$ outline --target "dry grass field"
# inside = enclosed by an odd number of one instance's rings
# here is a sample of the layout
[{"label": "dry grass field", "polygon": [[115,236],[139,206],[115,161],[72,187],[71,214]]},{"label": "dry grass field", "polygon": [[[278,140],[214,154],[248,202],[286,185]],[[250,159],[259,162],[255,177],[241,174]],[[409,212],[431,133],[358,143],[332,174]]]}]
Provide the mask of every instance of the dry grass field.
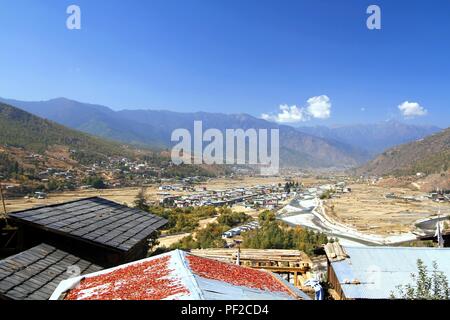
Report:
[{"label": "dry grass field", "polygon": [[[398,196],[412,196],[417,197],[424,196],[424,192],[412,191],[407,188],[398,187],[394,188],[388,188],[376,185],[358,184],[350,185],[352,192],[333,199],[326,201],[326,205],[327,213],[337,220],[346,224],[351,225],[363,232],[367,232],[381,234],[388,234],[412,231],[415,220],[429,217],[436,214],[439,209],[439,204],[428,199],[418,202],[408,201],[396,199],[385,198],[386,193],[394,193]],[[441,212],[450,214],[450,204],[440,204]]]}]

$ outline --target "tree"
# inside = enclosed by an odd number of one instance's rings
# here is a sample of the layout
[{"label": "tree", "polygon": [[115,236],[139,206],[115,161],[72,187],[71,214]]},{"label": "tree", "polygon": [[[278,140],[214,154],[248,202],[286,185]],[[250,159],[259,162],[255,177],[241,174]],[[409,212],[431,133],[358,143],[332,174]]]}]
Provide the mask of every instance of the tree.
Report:
[{"label": "tree", "polygon": [[89,177],[84,180],[84,184],[85,183],[91,186],[96,189],[102,189],[106,188],[106,186],[102,178],[98,176],[92,176],[94,177]]},{"label": "tree", "polygon": [[285,192],[290,193],[290,183],[286,182],[284,189]]},{"label": "tree", "polygon": [[222,233],[229,229],[225,226],[220,225],[216,223],[211,223],[204,228],[198,231],[195,236],[199,245],[199,248],[224,248],[226,244],[226,241],[222,239]]},{"label": "tree", "polygon": [[220,224],[225,225],[229,227],[232,227],[237,226],[246,222],[250,220],[250,216],[249,216],[242,212],[234,212],[234,213],[230,211],[231,212],[224,213],[219,216],[217,222]]},{"label": "tree", "polygon": [[331,197],[334,193],[334,191],[332,190],[326,190],[325,192],[320,195],[320,199],[323,200],[330,199]]},{"label": "tree", "polygon": [[158,239],[160,235],[160,231],[159,230],[155,230],[148,239],[147,241],[149,249],[149,251],[153,251],[154,248],[159,244],[159,240]]},{"label": "tree", "polygon": [[183,237],[182,239],[175,243],[170,246],[171,251],[172,250],[177,249],[185,250],[194,249],[198,249],[200,244],[193,239],[192,235],[188,235],[190,236]]},{"label": "tree", "polygon": [[136,196],[134,203],[135,207],[142,210],[147,211],[149,211],[150,206],[147,204],[146,189],[145,187],[142,187]]},{"label": "tree", "polygon": [[280,222],[273,220],[265,220],[261,225],[259,229],[247,232],[243,234],[243,247],[258,249],[295,249],[303,251],[308,254],[312,254],[314,249],[319,246],[328,242],[327,236],[321,233],[308,230],[299,227],[295,228],[292,228]]},{"label": "tree", "polygon": [[276,217],[274,213],[268,210],[265,210],[259,214],[259,220],[260,224],[263,224],[267,222],[275,221],[276,219]]},{"label": "tree", "polygon": [[175,226],[171,229],[171,233],[188,232],[195,230],[198,226],[199,224],[197,219],[193,219],[193,218],[187,215],[183,214],[179,214]]},{"label": "tree", "polygon": [[224,248],[226,244],[225,240],[221,238],[222,232],[226,231],[227,227],[216,223],[211,223],[204,228],[196,232],[195,238],[191,235],[183,238],[169,248],[174,249],[188,249],[211,248]]},{"label": "tree", "polygon": [[398,297],[392,291],[391,298],[396,299],[396,298],[412,300],[446,300],[450,299],[449,283],[447,278],[443,272],[438,270],[438,265],[434,260],[432,264],[433,269],[430,275],[427,267],[421,259],[417,259],[417,267],[418,271],[417,274],[411,274],[411,279],[412,283],[405,285],[400,285],[396,287],[398,291]]}]

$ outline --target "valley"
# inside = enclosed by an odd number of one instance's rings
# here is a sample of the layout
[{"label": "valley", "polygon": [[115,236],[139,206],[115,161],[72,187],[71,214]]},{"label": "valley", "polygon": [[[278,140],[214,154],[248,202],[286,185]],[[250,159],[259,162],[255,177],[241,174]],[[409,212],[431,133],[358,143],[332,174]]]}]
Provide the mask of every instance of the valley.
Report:
[{"label": "valley", "polygon": [[450,201],[437,201],[428,193],[413,191],[407,188],[390,188],[364,183],[349,183],[346,192],[332,192],[330,196],[325,199],[320,195],[326,190],[332,190],[331,184],[319,185],[306,189],[295,198],[290,204],[279,210],[278,214],[282,220],[293,226],[302,226],[314,230],[323,232],[330,236],[338,239],[342,243],[353,245],[391,245],[411,242],[425,236],[434,236],[437,221],[445,221],[445,228],[449,230],[450,206]]},{"label": "valley", "polygon": [[[448,169],[449,131],[434,127],[408,126],[393,122],[370,126],[365,129],[360,126],[326,130],[322,128],[297,128],[275,124],[243,114],[235,115],[139,110],[113,111],[106,107],[80,103],[66,99],[56,99],[44,102],[32,102],[8,101],[26,109],[35,115],[10,105],[0,104],[0,120],[3,124],[0,149],[2,177],[6,211],[10,212],[90,197],[101,197],[129,206],[135,206],[138,198],[142,196],[148,206],[158,208],[229,207],[233,213],[243,214],[256,221],[261,213],[267,210],[277,213],[278,218],[291,225],[322,232],[331,238],[335,237],[351,243],[376,245],[408,242],[430,234],[439,212],[444,219],[450,212],[450,173]],[[280,129],[280,154],[281,170],[278,176],[259,176],[253,167],[232,165],[176,165],[171,161],[166,140],[173,128],[191,125],[200,119],[206,128],[241,128],[245,130],[255,126]],[[196,233],[189,225],[189,232],[163,233],[163,245],[171,246]],[[217,216],[197,218],[198,231],[209,227],[217,221]],[[399,142],[408,143],[392,147],[374,158],[373,152]],[[139,128],[147,128],[152,139],[145,138]],[[98,129],[105,125],[110,129],[108,135]],[[393,142],[389,142],[389,135],[401,135]],[[81,119],[74,114],[83,109]],[[52,121],[57,121],[76,130],[65,127]],[[371,156],[372,160],[361,166]],[[374,141],[370,148],[368,140]]]}]

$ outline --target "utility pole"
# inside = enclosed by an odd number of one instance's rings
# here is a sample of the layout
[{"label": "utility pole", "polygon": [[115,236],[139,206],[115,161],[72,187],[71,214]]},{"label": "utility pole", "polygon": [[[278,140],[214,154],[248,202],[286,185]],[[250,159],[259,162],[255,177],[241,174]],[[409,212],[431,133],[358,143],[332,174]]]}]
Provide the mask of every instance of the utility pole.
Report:
[{"label": "utility pole", "polygon": [[240,256],[241,252],[240,245],[240,241],[236,241],[235,239],[235,243],[237,247],[236,263],[236,265],[240,265]]},{"label": "utility pole", "polygon": [[436,230],[435,235],[437,238],[438,248],[443,248],[444,246],[443,230],[443,223],[441,220],[441,211],[440,204],[438,204],[438,220],[436,226]]},{"label": "utility pole", "polygon": [[4,197],[3,190],[3,186],[1,182],[0,184],[0,194],[3,210],[3,217],[5,221],[5,222],[7,226],[7,213]]}]

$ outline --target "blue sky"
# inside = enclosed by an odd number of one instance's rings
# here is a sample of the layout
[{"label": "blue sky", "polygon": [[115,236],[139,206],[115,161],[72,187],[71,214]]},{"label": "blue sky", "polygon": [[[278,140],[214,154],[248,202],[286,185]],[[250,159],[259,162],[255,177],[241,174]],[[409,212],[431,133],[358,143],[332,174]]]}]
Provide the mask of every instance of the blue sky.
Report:
[{"label": "blue sky", "polygon": [[[294,105],[302,120],[291,125],[328,125],[371,122],[396,119],[412,123],[434,124],[443,127],[450,127],[450,2],[446,0],[421,1],[335,0],[320,1],[216,0],[163,0],[159,1],[77,0],[0,0],[0,71],[0,96],[24,100],[44,100],[61,96],[81,101],[102,104],[116,109],[139,108],[236,113],[245,112],[259,117],[264,113],[269,120],[284,120],[278,115],[280,105],[286,105],[290,119]],[[381,7],[382,30],[366,29],[366,8],[373,3]],[[67,30],[66,25],[66,7],[75,3],[81,7],[81,30]],[[414,115],[405,118],[398,106],[405,102],[403,113]]]}]

